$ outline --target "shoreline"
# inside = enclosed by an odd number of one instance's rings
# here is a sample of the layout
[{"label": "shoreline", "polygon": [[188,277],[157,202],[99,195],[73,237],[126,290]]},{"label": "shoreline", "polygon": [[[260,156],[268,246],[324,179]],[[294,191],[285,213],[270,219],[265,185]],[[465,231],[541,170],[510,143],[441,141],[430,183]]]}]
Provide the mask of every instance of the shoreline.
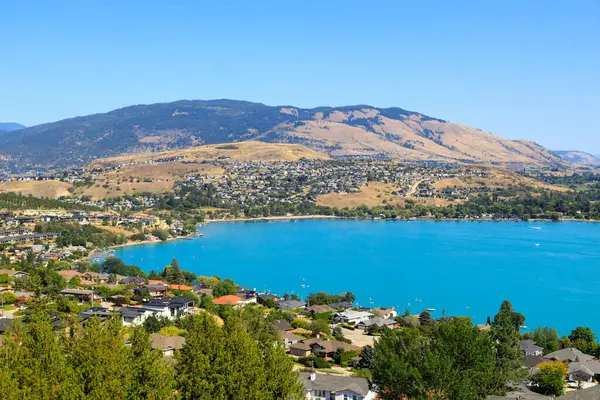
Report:
[{"label": "shoreline", "polygon": [[[589,223],[600,223],[600,220],[583,220],[571,219],[556,221],[541,219],[520,220],[518,219],[469,219],[447,218],[443,219],[427,218],[419,218],[397,219],[347,217],[330,215],[298,215],[296,216],[275,216],[251,218],[215,219],[207,219],[196,227],[199,227],[205,224],[218,223],[257,222],[263,222],[278,221],[283,222],[297,220],[343,220],[397,222],[417,222],[421,221],[440,222],[466,222],[470,223],[474,222],[521,223],[570,223],[574,222]],[[131,242],[107,247],[106,249],[113,249],[117,248],[141,245],[164,243],[179,240],[185,240],[191,237],[196,236],[196,232],[185,236],[171,237],[164,241],[158,240],[147,240],[135,242]],[[97,250],[93,250],[87,258],[88,260],[94,257],[94,253],[103,251]]]}]

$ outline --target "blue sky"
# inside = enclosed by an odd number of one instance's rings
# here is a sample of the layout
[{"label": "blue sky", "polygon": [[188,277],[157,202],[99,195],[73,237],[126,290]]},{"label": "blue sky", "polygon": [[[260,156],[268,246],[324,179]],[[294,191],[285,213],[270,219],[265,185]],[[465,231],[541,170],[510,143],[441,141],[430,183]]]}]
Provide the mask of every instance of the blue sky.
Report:
[{"label": "blue sky", "polygon": [[600,154],[600,12],[600,1],[364,1],[138,1],[8,1],[0,3],[0,121],[13,121],[31,125],[79,115],[108,111],[126,105],[189,99],[233,98],[275,105],[289,104],[302,107],[360,104],[397,106],[472,126],[506,137],[532,139],[552,149],[582,149]]}]

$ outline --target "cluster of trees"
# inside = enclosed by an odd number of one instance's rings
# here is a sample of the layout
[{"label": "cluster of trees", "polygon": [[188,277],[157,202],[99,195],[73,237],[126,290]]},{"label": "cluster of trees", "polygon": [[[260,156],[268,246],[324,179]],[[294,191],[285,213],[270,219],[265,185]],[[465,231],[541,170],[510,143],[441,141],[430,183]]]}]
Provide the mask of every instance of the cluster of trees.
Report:
[{"label": "cluster of trees", "polygon": [[318,293],[313,293],[308,295],[307,302],[311,305],[327,305],[336,303],[345,302],[353,303],[356,298],[351,292],[347,292],[340,294],[328,294],[324,292],[320,292]]},{"label": "cluster of trees", "polygon": [[127,243],[127,238],[122,234],[118,234],[101,229],[91,225],[82,225],[75,223],[55,222],[37,223],[34,231],[38,233],[53,232],[60,233],[55,243],[60,247],[73,245],[80,246],[85,246],[89,241],[96,247],[105,247]]},{"label": "cluster of trees", "polygon": [[0,193],[0,209],[16,210],[17,209],[57,209],[76,210],[97,211],[101,210],[99,208],[64,202],[46,197],[33,197],[31,194],[26,196],[19,193]]},{"label": "cluster of trees", "polygon": [[509,302],[504,302],[494,319],[490,334],[478,330],[468,318],[455,318],[447,322],[439,322],[431,321],[417,327],[392,330],[384,329],[373,349],[364,349],[366,359],[360,363],[371,370],[373,383],[379,388],[379,396],[384,400],[405,398],[416,399],[481,399],[490,394],[502,395],[506,393],[508,381],[519,381],[522,374],[523,353],[519,345],[519,324],[523,315],[514,311]]},{"label": "cluster of trees", "polygon": [[142,327],[135,328],[129,335],[130,345],[125,344],[126,331],[116,315],[103,322],[93,317],[79,330],[76,321],[69,329],[56,331],[50,321],[39,315],[33,316],[27,325],[15,324],[14,330],[5,336],[0,351],[0,397],[6,399],[161,399],[242,399],[270,400],[283,399],[303,399],[303,388],[290,360],[272,328],[259,313],[251,310],[230,313],[221,327],[208,313],[186,317],[186,341],[174,364],[162,360],[162,351],[152,349],[148,331]]},{"label": "cluster of trees", "polygon": [[196,280],[196,274],[192,272],[182,270],[178,261],[176,258],[173,258],[170,264],[166,266],[160,273],[156,273],[153,269],[148,276],[148,279],[155,280],[162,280],[170,284],[178,284],[180,285],[192,283]]}]

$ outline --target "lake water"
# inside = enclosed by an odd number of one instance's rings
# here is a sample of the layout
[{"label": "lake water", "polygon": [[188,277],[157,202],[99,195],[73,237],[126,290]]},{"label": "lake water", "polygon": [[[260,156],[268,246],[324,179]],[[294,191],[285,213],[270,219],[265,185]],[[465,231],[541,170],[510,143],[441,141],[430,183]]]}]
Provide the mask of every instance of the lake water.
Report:
[{"label": "lake water", "polygon": [[297,293],[301,296],[322,290],[330,293],[353,292],[361,306],[394,306],[401,313],[407,307],[415,314],[426,308],[436,308],[435,317],[445,310],[446,315],[471,316],[475,323],[484,323],[488,315],[493,317],[504,298],[510,300],[516,310],[524,313],[529,330],[539,326],[555,326],[562,335],[579,325],[589,326],[600,335],[600,224],[588,223],[434,222],[430,221],[407,222],[348,220],[297,220],[290,221],[214,223],[198,228],[204,237],[170,242],[119,248],[114,255],[129,264],[138,265],[148,272],[153,269],[159,272],[175,256],[183,268],[199,275],[229,277],[242,286],[279,293]]}]

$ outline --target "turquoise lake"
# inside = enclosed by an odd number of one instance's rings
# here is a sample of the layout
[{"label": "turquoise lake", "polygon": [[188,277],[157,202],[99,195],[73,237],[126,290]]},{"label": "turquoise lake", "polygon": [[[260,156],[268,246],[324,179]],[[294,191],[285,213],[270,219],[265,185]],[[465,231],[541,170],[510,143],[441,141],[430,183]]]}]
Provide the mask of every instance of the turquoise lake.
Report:
[{"label": "turquoise lake", "polygon": [[560,334],[567,334],[578,325],[589,326],[600,335],[600,223],[580,223],[469,222],[329,220],[294,220],[288,221],[213,223],[198,228],[204,236],[193,239],[117,248],[114,255],[148,272],[153,269],[159,272],[175,256],[183,268],[199,275],[229,277],[242,286],[275,293],[298,293],[301,297],[322,290],[330,293],[353,292],[361,306],[394,306],[401,313],[408,307],[413,314],[434,307],[438,317],[444,308],[446,315],[472,316],[474,323],[485,323],[487,315],[493,317],[504,299],[510,300],[516,310],[525,314],[527,327],[550,326],[557,328]]}]

